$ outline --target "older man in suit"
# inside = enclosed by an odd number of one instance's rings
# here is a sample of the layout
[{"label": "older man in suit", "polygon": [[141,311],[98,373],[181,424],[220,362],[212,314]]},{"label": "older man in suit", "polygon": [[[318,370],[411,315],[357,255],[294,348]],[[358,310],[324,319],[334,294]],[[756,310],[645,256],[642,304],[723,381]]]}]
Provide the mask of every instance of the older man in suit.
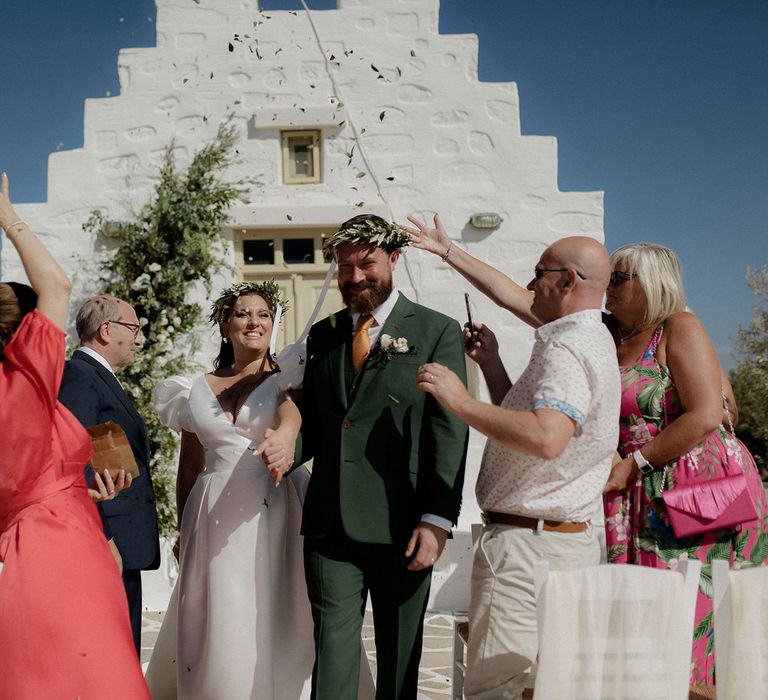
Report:
[{"label": "older man in suit", "polygon": [[432,569],[459,514],[468,428],[415,386],[415,375],[419,365],[432,360],[452,367],[459,376],[465,376],[462,334],[458,322],[412,302],[392,288],[392,274],[408,235],[377,216],[361,215],[346,222],[325,244],[338,263],[338,284],[347,308],[314,325],[308,338],[307,363],[302,400],[304,458],[315,457],[304,508],[305,570],[315,626],[316,660],[313,675],[313,699],[328,700],[355,699],[359,669],[359,641],[367,594],[371,594],[377,650],[377,698],[416,698],[423,625]]},{"label": "older man in suit", "polygon": [[160,563],[156,506],[150,471],[150,449],[145,425],[116,376],[116,372],[132,363],[135,352],[143,343],[136,311],[128,303],[110,296],[102,295],[88,299],[77,313],[76,326],[81,345],[66,364],[58,398],[86,428],[111,420],[123,427],[140,471],[139,476],[113,500],[101,503],[100,508],[107,538],[112,539],[122,559],[124,584],[128,598],[132,629],[137,650],[140,653],[141,609],[141,570],[156,569]]}]

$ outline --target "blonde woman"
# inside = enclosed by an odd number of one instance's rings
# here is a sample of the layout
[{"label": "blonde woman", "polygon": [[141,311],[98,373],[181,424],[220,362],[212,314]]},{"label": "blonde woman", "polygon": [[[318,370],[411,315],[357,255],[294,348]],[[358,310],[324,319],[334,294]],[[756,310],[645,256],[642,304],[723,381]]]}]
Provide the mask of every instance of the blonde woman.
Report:
[{"label": "blonde woman", "polygon": [[[711,559],[725,559],[741,568],[763,564],[768,540],[765,499],[757,470],[746,448],[728,433],[728,415],[724,422],[723,396],[730,396],[730,386],[725,379],[712,343],[700,320],[686,308],[680,265],[672,249],[651,242],[621,246],[611,257],[613,273],[606,295],[607,323],[615,339],[622,380],[619,454],[624,458],[614,466],[606,488],[606,533],[609,561],[673,569],[681,559],[696,557],[702,561],[702,582],[698,596],[691,670],[691,684],[714,683],[714,658],[712,632]],[[732,451],[740,452],[758,518],[739,527],[676,538],[662,494],[673,483],[692,477],[699,483],[732,474],[729,455]]]}]

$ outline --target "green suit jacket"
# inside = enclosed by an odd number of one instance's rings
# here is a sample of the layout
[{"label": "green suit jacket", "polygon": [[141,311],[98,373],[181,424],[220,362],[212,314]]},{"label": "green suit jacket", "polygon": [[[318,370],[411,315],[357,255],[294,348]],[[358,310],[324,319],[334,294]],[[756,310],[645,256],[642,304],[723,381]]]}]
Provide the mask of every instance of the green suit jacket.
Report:
[{"label": "green suit jacket", "polygon": [[342,532],[355,541],[383,544],[400,544],[407,540],[423,514],[430,513],[457,522],[460,506],[469,428],[442,408],[436,400],[416,387],[415,376],[419,365],[433,361],[448,366],[466,382],[462,332],[456,320],[412,302],[401,294],[381,332],[395,338],[406,337],[410,352],[386,354],[377,342],[360,372],[355,372],[351,358],[352,320],[347,308],[313,325],[308,339],[307,364],[302,395],[302,462],[314,456],[313,469],[305,501],[301,534],[319,536]]}]

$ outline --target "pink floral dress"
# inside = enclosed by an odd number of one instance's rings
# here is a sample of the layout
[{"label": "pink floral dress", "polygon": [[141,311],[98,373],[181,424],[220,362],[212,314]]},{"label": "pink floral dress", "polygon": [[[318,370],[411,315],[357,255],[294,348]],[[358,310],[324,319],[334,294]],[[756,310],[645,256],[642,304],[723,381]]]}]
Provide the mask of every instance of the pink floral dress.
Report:
[{"label": "pink floral dress", "polygon": [[[696,610],[691,669],[691,684],[714,684],[714,650],[711,563],[713,559],[728,559],[732,568],[745,568],[764,565],[768,552],[767,511],[765,495],[754,462],[746,449],[738,442],[746,456],[745,467],[759,515],[759,519],[736,530],[717,531],[679,539],[674,536],[662,497],[663,469],[658,469],[648,476],[639,475],[625,492],[612,491],[605,496],[606,534],[609,562],[637,564],[665,569],[676,569],[679,561],[695,557],[701,561],[702,567]],[[657,363],[656,350],[664,328],[664,322],[654,331],[647,347],[634,365],[621,367],[622,394],[618,451],[623,458],[650,441],[682,412],[678,396],[668,368]],[[692,451],[696,456],[697,471],[694,478],[711,479],[722,475],[727,451],[737,447],[729,434],[721,425]],[[670,463],[664,488],[675,482],[676,460]]]}]

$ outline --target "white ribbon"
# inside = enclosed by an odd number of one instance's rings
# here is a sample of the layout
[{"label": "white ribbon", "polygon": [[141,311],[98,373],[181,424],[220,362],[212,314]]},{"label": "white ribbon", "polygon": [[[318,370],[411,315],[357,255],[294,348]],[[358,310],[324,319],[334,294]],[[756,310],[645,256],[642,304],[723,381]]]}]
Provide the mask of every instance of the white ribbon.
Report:
[{"label": "white ribbon", "polygon": [[[293,345],[299,346],[305,342],[311,328],[315,322],[323,305],[332,281],[336,266],[336,262],[332,260],[329,266],[320,294],[313,310],[302,332]],[[269,346],[269,352],[271,357],[275,360],[277,359],[276,345],[279,328],[283,310],[282,305],[277,304]],[[284,348],[283,352],[288,349]]]},{"label": "white ribbon", "polygon": [[332,259],[318,299],[314,308],[304,329],[296,341],[297,345],[305,341],[313,324],[314,324],[321,309],[333,278],[336,267],[336,262]]},{"label": "white ribbon", "polygon": [[274,361],[276,358],[276,342],[283,310],[282,305],[278,303],[276,306],[275,314],[273,322],[273,328],[270,339],[269,346],[269,352],[270,356]]}]

